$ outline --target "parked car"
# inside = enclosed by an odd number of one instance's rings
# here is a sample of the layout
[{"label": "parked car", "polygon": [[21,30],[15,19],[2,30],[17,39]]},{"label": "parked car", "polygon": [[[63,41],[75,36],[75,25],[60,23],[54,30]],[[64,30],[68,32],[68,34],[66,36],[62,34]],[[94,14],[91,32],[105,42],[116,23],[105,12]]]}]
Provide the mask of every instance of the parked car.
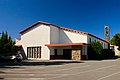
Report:
[{"label": "parked car", "polygon": [[21,54],[15,54],[17,55],[12,55],[11,57],[11,61],[12,60],[15,62],[21,62],[23,58]]}]

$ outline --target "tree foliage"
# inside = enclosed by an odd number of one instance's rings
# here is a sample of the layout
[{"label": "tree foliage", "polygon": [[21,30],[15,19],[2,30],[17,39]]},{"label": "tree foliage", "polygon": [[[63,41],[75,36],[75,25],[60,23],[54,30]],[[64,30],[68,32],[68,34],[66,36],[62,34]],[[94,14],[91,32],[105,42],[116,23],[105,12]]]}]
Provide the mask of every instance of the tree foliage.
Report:
[{"label": "tree foliage", "polygon": [[14,44],[14,40],[13,42],[11,37],[10,35],[9,37],[7,32],[2,32],[0,39],[0,56],[9,56],[13,55],[17,52],[17,48]]},{"label": "tree foliage", "polygon": [[112,45],[115,45],[119,47],[118,50],[120,50],[120,33],[118,33],[114,35],[110,42]]},{"label": "tree foliage", "polygon": [[90,46],[88,48],[88,55],[89,59],[100,59],[101,57],[101,53],[103,49],[102,45],[100,44],[102,43],[96,42],[92,42]]},{"label": "tree foliage", "polygon": [[103,49],[102,44],[98,42],[92,42],[90,46],[88,48],[88,58],[91,59],[97,60],[106,59],[114,58],[115,54],[114,51],[113,51],[110,49]]},{"label": "tree foliage", "polygon": [[96,42],[92,42],[91,45],[96,54],[100,54],[103,49],[102,45],[100,44],[102,43]]}]

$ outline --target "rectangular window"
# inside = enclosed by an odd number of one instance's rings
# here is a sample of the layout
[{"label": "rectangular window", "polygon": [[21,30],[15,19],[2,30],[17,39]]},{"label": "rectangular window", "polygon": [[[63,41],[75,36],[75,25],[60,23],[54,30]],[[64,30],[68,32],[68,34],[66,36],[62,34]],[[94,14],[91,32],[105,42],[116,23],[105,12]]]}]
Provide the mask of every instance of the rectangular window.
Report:
[{"label": "rectangular window", "polygon": [[90,43],[91,45],[91,38],[89,38]]},{"label": "rectangular window", "polygon": [[104,44],[104,50],[105,48],[105,42]]},{"label": "rectangular window", "polygon": [[101,42],[102,48],[103,46],[103,42]]},{"label": "rectangular window", "polygon": [[41,47],[40,46],[38,47],[27,47],[27,57],[30,58],[41,58]]},{"label": "rectangular window", "polygon": [[93,41],[96,42],[96,40]]},{"label": "rectangular window", "polygon": [[54,55],[57,56],[57,49],[54,49]]}]

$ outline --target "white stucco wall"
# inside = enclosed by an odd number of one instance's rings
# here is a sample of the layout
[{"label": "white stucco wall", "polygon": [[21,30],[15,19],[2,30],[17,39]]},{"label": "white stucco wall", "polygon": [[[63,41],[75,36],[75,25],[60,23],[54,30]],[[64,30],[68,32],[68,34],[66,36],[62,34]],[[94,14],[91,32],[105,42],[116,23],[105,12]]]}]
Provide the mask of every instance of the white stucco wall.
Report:
[{"label": "white stucco wall", "polygon": [[120,51],[118,50],[118,46],[112,45],[110,45],[110,49],[111,49],[116,53],[114,54],[119,56],[120,55]]},{"label": "white stucco wall", "polygon": [[49,50],[47,46],[44,45],[46,44],[50,44],[50,35],[49,37],[50,33],[50,27],[49,27],[45,25],[38,25],[34,27],[32,28],[34,29],[31,29],[25,33],[21,35],[21,42],[26,55],[27,55],[27,47],[31,47],[34,46],[32,47],[41,46],[41,59],[44,59],[49,60],[50,51]]},{"label": "white stucco wall", "polygon": [[120,51],[118,50],[118,46],[114,46],[114,49],[115,55],[120,55]]},{"label": "white stucco wall", "polygon": [[87,35],[85,35],[81,34],[68,31],[62,30],[60,30],[60,41],[59,39],[60,43],[87,43]]},{"label": "white stucco wall", "polygon": [[50,43],[52,44],[59,43],[59,31],[60,31],[57,27],[51,26],[50,27]]}]

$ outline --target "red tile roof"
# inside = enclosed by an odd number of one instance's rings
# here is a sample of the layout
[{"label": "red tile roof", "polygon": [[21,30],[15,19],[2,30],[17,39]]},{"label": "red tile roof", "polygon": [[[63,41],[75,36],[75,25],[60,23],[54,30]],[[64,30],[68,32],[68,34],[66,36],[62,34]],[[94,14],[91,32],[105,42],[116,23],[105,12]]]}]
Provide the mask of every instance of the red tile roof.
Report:
[{"label": "red tile roof", "polygon": [[70,43],[66,44],[67,43],[63,44],[45,44],[45,46],[71,46],[84,45],[89,45],[91,44],[81,43]]},{"label": "red tile roof", "polygon": [[50,23],[38,21],[39,22],[37,22],[33,24],[27,28],[21,31],[20,30],[20,34],[22,34],[27,31],[34,27],[35,26],[39,24],[42,24],[52,26],[56,27],[63,30],[74,32],[76,33],[87,34],[87,32],[82,32],[78,30],[75,30],[68,28],[61,27]]},{"label": "red tile roof", "polygon": [[33,24],[27,28],[21,31],[20,30],[20,34],[22,34],[29,30],[35,26],[39,24],[42,24],[50,26],[56,27],[60,29],[72,32],[82,34],[86,34],[96,38],[103,41],[108,43],[108,42],[102,39],[91,34],[87,32],[83,32],[78,30],[75,30],[68,28],[61,27],[50,23],[39,21]]}]

